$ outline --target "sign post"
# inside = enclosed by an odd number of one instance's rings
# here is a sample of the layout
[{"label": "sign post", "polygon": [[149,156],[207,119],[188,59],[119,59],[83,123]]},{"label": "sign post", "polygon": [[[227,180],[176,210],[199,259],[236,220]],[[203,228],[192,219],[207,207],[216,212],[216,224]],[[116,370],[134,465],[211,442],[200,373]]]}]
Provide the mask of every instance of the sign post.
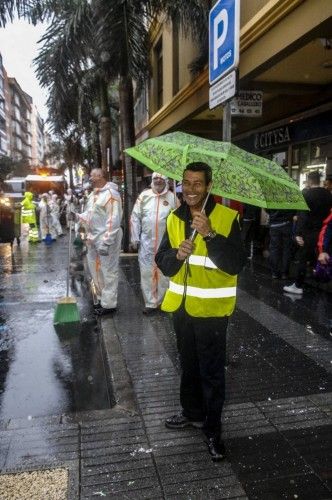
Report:
[{"label": "sign post", "polygon": [[[239,28],[240,0],[218,0],[209,13],[209,80],[211,86],[238,66],[239,62]],[[227,101],[223,106],[223,140],[231,141],[231,114],[229,100],[235,95],[236,87],[232,96],[226,93],[226,100],[217,102],[220,103]],[[210,94],[210,101],[209,105],[210,109],[215,106],[211,102],[211,91]]]}]

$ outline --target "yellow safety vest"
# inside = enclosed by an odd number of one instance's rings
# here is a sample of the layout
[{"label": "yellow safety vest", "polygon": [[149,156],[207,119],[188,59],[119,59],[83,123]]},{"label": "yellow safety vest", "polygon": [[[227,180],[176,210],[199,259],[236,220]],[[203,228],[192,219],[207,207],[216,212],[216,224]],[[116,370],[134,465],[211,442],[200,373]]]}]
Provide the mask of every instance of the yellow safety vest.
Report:
[{"label": "yellow safety vest", "polygon": [[[231,315],[235,307],[236,295],[237,275],[230,275],[219,269],[215,265],[207,255],[207,248],[202,236],[198,234],[194,242],[194,250],[189,259],[189,271],[185,285],[186,263],[182,265],[178,273],[170,278],[170,283],[162,304],[162,311],[173,312],[179,308],[185,295],[184,306],[188,314],[194,317],[222,317]],[[234,219],[238,217],[238,212],[222,205],[216,204],[209,217],[213,231],[226,237],[229,235]],[[178,248],[181,242],[186,239],[185,234],[185,222],[172,213],[167,220],[167,231],[172,248]]]}]

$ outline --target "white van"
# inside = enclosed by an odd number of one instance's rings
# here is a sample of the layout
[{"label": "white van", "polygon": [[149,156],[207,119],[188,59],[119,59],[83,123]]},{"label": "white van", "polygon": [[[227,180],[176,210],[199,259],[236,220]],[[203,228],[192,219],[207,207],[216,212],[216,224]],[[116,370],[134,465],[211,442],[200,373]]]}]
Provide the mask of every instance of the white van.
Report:
[{"label": "white van", "polygon": [[8,186],[8,191],[6,188],[5,191],[16,193],[19,193],[23,195],[24,195],[26,183],[26,178],[24,177],[13,177],[9,179],[6,179],[4,182],[5,186]]}]

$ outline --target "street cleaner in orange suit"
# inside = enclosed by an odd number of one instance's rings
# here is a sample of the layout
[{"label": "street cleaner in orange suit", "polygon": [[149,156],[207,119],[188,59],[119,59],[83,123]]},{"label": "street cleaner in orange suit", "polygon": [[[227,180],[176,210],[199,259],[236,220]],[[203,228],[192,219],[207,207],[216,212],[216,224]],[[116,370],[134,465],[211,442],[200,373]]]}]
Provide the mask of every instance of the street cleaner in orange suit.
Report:
[{"label": "street cleaner in orange suit", "polygon": [[87,261],[90,273],[95,285],[99,302],[95,306],[95,314],[98,316],[115,313],[117,306],[118,280],[119,270],[119,261],[122,237],[122,230],[121,226],[122,210],[121,198],[116,184],[105,179],[102,169],[96,168],[91,171],[90,178],[93,188],[88,198],[85,211],[81,214],[76,214],[76,218],[85,226],[87,233]]},{"label": "street cleaner in orange suit", "polygon": [[[181,413],[166,419],[165,424],[168,429],[182,429],[186,427],[202,428],[205,434],[209,452],[213,461],[222,460],[226,453],[221,437],[221,417],[225,396],[226,331],[229,319],[235,308],[236,296],[237,274],[241,271],[246,259],[241,237],[238,212],[222,205],[215,203],[212,196],[208,198],[205,209],[201,211],[212,181],[212,170],[206,163],[195,162],[187,165],[184,171],[182,185],[184,203],[168,216],[166,231],[156,255],[156,262],[163,274],[170,277],[170,283],[162,304],[162,310],[173,313],[174,328],[176,333],[182,371],[180,389]],[[194,230],[198,232],[193,242],[190,237]]]}]

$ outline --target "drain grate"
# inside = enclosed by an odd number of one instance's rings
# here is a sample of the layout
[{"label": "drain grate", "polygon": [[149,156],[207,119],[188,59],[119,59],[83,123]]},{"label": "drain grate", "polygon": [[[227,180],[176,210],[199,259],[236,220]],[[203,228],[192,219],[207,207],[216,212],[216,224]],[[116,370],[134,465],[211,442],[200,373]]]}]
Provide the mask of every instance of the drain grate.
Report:
[{"label": "drain grate", "polygon": [[20,472],[0,474],[0,500],[6,500],[67,500],[68,496],[68,483],[69,477],[68,470],[64,468],[58,468],[56,469],[48,469],[25,472]]}]

